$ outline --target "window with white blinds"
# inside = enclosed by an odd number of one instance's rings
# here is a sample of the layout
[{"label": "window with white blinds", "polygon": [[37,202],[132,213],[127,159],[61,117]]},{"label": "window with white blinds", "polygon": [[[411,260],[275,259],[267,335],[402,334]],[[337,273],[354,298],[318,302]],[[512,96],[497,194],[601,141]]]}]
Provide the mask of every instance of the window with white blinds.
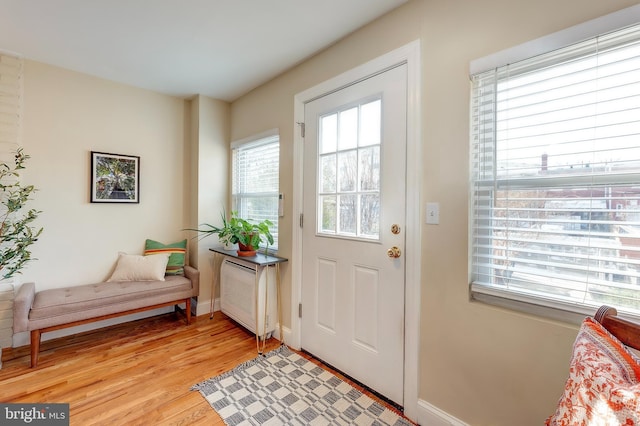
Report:
[{"label": "window with white blinds", "polygon": [[472,76],[471,158],[472,196],[472,293],[496,296],[572,311],[590,310],[606,303],[633,314],[640,314],[640,26],[632,26],[548,53]]},{"label": "window with white blinds", "polygon": [[233,210],[237,211],[240,217],[254,221],[270,220],[274,225],[270,228],[274,238],[274,244],[268,247],[277,250],[278,244],[278,212],[279,190],[279,135],[275,133],[246,142],[233,144],[232,177],[232,192]]}]

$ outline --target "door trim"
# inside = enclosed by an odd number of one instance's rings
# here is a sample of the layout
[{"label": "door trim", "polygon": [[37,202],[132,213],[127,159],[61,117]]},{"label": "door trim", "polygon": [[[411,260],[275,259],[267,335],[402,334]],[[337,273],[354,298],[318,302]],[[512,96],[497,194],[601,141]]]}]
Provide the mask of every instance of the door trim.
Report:
[{"label": "door trim", "polygon": [[[306,90],[294,95],[293,196],[293,223],[296,224],[302,212],[303,138],[299,127],[304,121],[305,104],[319,97],[340,89],[369,76],[374,75],[390,67],[403,63],[407,64],[407,128],[406,215],[406,229],[414,231],[406,233],[405,281],[404,389],[404,408],[406,417],[416,421],[418,414],[420,321],[421,245],[420,196],[421,182],[420,163],[421,159],[420,128],[420,41],[416,40],[408,44]],[[294,225],[292,232],[292,251],[290,264],[292,269],[291,310],[291,337],[288,344],[294,348],[300,349],[301,341],[301,320],[298,316],[298,306],[301,301],[302,269],[302,229]]]}]

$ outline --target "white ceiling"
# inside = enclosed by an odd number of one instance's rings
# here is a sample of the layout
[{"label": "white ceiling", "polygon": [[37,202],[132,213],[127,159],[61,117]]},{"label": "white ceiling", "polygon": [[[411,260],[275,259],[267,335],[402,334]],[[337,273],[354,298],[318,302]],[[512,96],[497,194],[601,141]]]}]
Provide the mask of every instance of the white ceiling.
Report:
[{"label": "white ceiling", "polygon": [[232,101],[335,42],[360,27],[402,4],[408,0],[0,0],[0,51],[119,82],[185,98],[199,94],[222,100]]}]

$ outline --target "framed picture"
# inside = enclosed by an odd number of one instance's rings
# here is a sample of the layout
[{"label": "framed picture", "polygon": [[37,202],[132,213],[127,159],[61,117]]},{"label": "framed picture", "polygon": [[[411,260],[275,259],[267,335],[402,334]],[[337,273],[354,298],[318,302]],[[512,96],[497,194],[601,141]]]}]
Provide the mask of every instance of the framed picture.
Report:
[{"label": "framed picture", "polygon": [[106,153],[91,151],[91,197],[90,201],[93,203],[139,203],[139,195],[140,157]]}]

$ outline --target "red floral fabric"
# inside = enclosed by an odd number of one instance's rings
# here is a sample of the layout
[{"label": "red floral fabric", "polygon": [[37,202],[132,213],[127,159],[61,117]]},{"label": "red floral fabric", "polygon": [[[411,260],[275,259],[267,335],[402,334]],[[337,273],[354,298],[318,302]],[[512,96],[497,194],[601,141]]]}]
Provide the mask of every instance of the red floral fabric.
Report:
[{"label": "red floral fabric", "polygon": [[616,338],[612,335],[598,322],[589,317],[583,321],[574,345],[570,365],[569,376],[566,382],[564,392],[559,402],[556,412],[546,420],[546,426],[596,426],[633,425],[640,426],[640,360],[634,355]]}]

